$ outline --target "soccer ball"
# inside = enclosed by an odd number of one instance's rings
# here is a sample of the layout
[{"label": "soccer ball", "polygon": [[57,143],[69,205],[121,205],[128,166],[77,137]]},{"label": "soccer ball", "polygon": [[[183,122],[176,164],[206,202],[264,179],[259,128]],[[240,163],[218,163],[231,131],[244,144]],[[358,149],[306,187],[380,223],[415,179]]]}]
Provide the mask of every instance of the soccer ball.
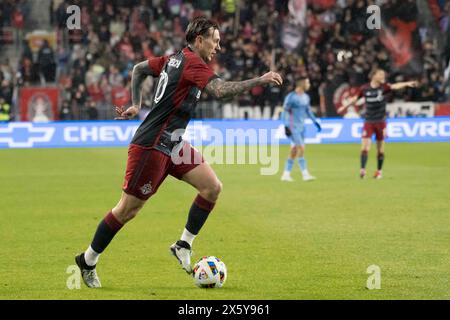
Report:
[{"label": "soccer ball", "polygon": [[227,270],[224,262],[213,256],[203,257],[194,265],[193,272],[194,281],[195,285],[201,288],[219,288],[223,286],[226,280],[227,276]]}]

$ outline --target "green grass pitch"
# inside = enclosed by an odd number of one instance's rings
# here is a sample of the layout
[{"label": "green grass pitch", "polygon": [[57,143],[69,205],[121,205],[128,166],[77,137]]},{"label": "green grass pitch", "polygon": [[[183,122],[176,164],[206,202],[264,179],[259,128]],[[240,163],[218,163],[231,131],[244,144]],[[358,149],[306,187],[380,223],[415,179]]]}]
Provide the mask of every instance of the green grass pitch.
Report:
[{"label": "green grass pitch", "polygon": [[[259,174],[260,165],[213,165],[224,186],[219,202],[194,244],[193,262],[205,255],[217,255],[228,266],[228,281],[222,289],[198,289],[169,254],[168,248],[179,236],[185,224],[187,212],[196,193],[190,186],[169,177],[139,215],[119,233],[102,256],[98,268],[104,289],[89,290],[82,284],[80,289],[69,290],[66,285],[68,277],[67,268],[74,263],[74,256],[85,249],[90,242],[98,222],[119,199],[127,154],[126,148],[0,150],[0,238],[0,299],[450,299],[450,143],[397,144],[389,143],[387,149],[383,180],[375,180],[370,177],[362,181],[358,177],[359,145],[307,145],[307,157],[310,170],[319,180],[306,183],[301,180],[297,164],[294,171],[295,183],[281,183],[280,175],[264,176]],[[371,264],[381,267],[381,290],[369,290],[365,288],[369,275],[366,271]],[[368,164],[369,174],[375,170],[375,150],[371,150]],[[280,165],[282,170],[289,146],[281,146]]]}]

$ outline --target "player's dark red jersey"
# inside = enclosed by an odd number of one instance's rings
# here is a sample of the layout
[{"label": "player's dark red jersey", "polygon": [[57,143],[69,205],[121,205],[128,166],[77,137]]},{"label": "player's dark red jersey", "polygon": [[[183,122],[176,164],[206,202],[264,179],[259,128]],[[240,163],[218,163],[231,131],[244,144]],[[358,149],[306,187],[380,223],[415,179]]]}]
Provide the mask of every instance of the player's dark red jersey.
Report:
[{"label": "player's dark red jersey", "polygon": [[373,122],[384,121],[386,117],[386,105],[385,94],[389,92],[391,88],[389,84],[382,84],[380,87],[376,88],[371,87],[369,83],[360,87],[356,93],[358,96],[358,98],[363,97],[365,98],[365,116],[364,114],[365,121]]},{"label": "player's dark red jersey", "polygon": [[131,143],[146,147],[152,147],[170,155],[170,152],[173,145],[172,134],[176,129],[185,129],[192,116],[195,107],[201,95],[201,92],[209,81],[217,77],[210,67],[195,53],[188,47],[171,56],[166,56],[154,58],[148,60],[149,66],[155,77],[159,77],[154,93],[151,111],[140,126],[133,138]]}]

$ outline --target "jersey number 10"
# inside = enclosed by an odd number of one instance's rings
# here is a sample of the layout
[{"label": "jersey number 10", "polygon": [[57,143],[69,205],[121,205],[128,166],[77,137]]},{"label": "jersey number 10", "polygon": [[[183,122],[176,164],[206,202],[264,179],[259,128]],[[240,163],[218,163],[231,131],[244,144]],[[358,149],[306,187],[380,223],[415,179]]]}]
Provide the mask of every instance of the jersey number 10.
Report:
[{"label": "jersey number 10", "polygon": [[168,74],[164,71],[162,71],[160,75],[160,76],[154,99],[154,103],[156,104],[160,101],[164,94],[168,83]]}]

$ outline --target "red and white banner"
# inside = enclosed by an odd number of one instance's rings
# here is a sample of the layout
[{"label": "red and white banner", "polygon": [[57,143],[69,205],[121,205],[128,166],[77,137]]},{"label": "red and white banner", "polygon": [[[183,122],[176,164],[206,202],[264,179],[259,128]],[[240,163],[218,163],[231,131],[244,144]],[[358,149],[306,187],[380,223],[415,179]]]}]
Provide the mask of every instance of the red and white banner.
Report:
[{"label": "red and white banner", "polygon": [[438,116],[450,116],[450,103],[441,103],[435,105],[435,115]]},{"label": "red and white banner", "polygon": [[20,117],[20,121],[43,122],[57,120],[59,119],[58,107],[59,95],[59,89],[56,87],[25,87],[20,89],[19,95]]},{"label": "red and white banner", "polygon": [[[392,17],[387,20],[383,20],[381,32],[379,34],[379,38],[381,42],[389,52],[392,64],[393,71],[397,71],[410,76],[417,76],[422,74],[423,70],[423,65],[421,53],[422,49],[420,37],[418,17],[414,20],[410,17],[404,14],[403,17]],[[402,1],[392,5],[392,10],[410,10],[413,12],[418,10],[417,5],[415,1],[411,2]]]},{"label": "red and white banner", "polygon": [[295,22],[295,24],[305,27],[306,25],[307,2],[306,0],[305,0],[290,0],[288,4],[288,7],[289,11],[293,18]]}]

